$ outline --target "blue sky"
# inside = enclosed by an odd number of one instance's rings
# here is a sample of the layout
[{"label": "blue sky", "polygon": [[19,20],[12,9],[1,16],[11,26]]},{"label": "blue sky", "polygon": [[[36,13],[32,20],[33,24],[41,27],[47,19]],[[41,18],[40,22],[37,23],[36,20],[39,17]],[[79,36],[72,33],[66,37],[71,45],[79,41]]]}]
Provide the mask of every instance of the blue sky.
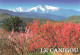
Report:
[{"label": "blue sky", "polygon": [[80,0],[0,0],[0,9],[13,9],[18,7],[29,8],[39,5],[45,6],[46,5],[53,6],[61,8],[68,9],[80,10]]}]

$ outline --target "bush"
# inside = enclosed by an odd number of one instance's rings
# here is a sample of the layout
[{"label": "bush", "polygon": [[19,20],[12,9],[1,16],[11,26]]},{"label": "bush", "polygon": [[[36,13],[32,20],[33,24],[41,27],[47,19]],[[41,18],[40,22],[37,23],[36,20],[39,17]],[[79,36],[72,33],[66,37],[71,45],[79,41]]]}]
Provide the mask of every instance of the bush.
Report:
[{"label": "bush", "polygon": [[4,30],[8,31],[12,31],[13,28],[14,30],[15,31],[19,31],[19,25],[22,21],[23,20],[19,20],[21,19],[17,16],[13,17],[11,17],[3,22],[2,26]]},{"label": "bush", "polygon": [[29,28],[33,33],[34,35],[35,36],[30,39],[30,50],[33,50],[43,48],[75,48],[73,47],[78,48],[79,48],[80,44],[79,45],[80,41],[80,24],[76,24],[71,22],[67,23],[52,23],[48,21],[47,22],[47,23],[41,25],[38,21],[34,21],[32,25],[29,26]]},{"label": "bush", "polygon": [[[44,24],[40,24],[40,22],[38,21],[33,21],[33,23],[31,25],[27,26],[25,30],[26,30],[24,33],[20,32],[14,32],[14,29],[11,33],[10,31],[6,37],[6,35],[0,36],[1,42],[2,43],[7,43],[3,46],[9,46],[13,48],[16,53],[17,51],[17,54],[21,55],[25,54],[26,55],[42,55],[43,54],[43,55],[50,54],[52,53],[44,53],[41,54],[40,49],[43,48],[44,49],[45,48],[49,48],[47,49],[52,48],[79,48],[80,49],[80,24],[76,24],[71,22],[69,23],[54,23],[47,21],[48,22]],[[1,43],[0,47],[2,48],[3,47]],[[80,52],[80,50],[78,51]],[[3,40],[5,41],[2,41]],[[40,54],[37,54],[38,53]]]}]

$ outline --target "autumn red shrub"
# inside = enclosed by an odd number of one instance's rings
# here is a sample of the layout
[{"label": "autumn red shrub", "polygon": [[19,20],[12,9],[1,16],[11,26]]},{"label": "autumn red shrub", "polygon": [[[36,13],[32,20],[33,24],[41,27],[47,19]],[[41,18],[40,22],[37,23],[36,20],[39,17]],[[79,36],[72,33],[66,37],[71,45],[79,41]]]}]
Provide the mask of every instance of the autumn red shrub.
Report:
[{"label": "autumn red shrub", "polygon": [[75,48],[80,48],[79,45],[80,47],[80,24],[76,24],[71,22],[69,23],[54,23],[47,21],[46,23],[42,24],[41,25],[39,21],[32,21],[34,22],[30,25],[26,27],[26,29],[25,33],[20,32],[20,33],[12,31],[7,37],[11,43],[8,43],[15,48],[16,49],[18,49],[16,51],[23,53],[27,51],[31,51],[38,50],[41,48],[72,48],[77,47]]},{"label": "autumn red shrub", "polygon": [[47,23],[40,25],[41,24],[37,21],[33,22],[33,24],[29,26],[29,29],[34,33],[34,37],[31,37],[33,38],[29,41],[32,43],[29,43],[33,45],[31,46],[33,47],[29,46],[34,49],[47,48],[61,48],[59,47],[65,48],[69,48],[73,47],[74,49],[74,47],[79,48],[80,44],[80,24],[76,24],[71,22],[69,23],[52,23],[48,21],[47,22]]}]

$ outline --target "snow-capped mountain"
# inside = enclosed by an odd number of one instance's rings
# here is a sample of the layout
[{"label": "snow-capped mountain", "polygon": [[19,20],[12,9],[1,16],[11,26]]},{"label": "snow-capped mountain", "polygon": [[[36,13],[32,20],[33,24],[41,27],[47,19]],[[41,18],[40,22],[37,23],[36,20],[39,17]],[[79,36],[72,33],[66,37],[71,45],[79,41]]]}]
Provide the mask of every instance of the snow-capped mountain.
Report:
[{"label": "snow-capped mountain", "polygon": [[6,13],[7,14],[14,16],[16,16],[28,18],[38,18],[47,19],[56,20],[54,21],[59,20],[63,20],[67,18],[67,17],[60,16],[52,14],[39,13],[35,12],[14,12],[9,10],[1,9],[0,10],[0,14]]},{"label": "snow-capped mountain", "polygon": [[37,6],[32,8],[31,8],[25,11],[28,12],[32,12],[30,11],[37,12],[39,11],[40,13],[40,11],[45,12],[47,10],[40,5]]},{"label": "snow-capped mountain", "polygon": [[67,9],[62,9],[58,7],[48,6],[49,5],[44,6],[38,5],[38,6],[30,8],[31,9],[25,9],[25,10],[21,7],[14,9],[13,9],[15,12],[8,10],[0,9],[0,13],[8,13],[9,15],[22,17],[31,18],[42,18],[54,20],[63,20],[69,17],[70,16],[76,15],[80,15],[80,11],[73,10],[69,9],[71,10]]},{"label": "snow-capped mountain", "polygon": [[65,9],[57,7],[45,5],[46,6],[43,6],[39,5],[28,9],[27,8],[25,9],[21,7],[19,7],[15,9],[8,9],[13,11],[16,12],[33,12],[40,13],[51,14],[61,16],[67,17],[75,15],[80,15],[80,11],[78,11],[70,9]]},{"label": "snow-capped mountain", "polygon": [[7,9],[14,12],[23,12],[24,9],[21,7],[17,7],[19,8],[11,9]]},{"label": "snow-capped mountain", "polygon": [[55,7],[46,5],[42,7],[43,6],[40,5],[33,7],[25,10],[24,8],[20,7],[13,9],[7,9],[15,12],[42,12],[42,13],[50,11],[57,11],[61,8],[57,7]]},{"label": "snow-capped mountain", "polygon": [[25,11],[28,12],[41,12],[39,13],[43,12],[41,13],[48,12],[49,10],[52,11],[56,11],[60,9],[57,7],[50,6],[46,5],[47,6],[43,7],[40,5],[37,6],[32,8],[31,8]]},{"label": "snow-capped mountain", "polygon": [[43,13],[47,13],[50,9],[52,11],[56,11],[60,8],[49,6],[45,5],[47,6],[43,7],[40,5],[37,6],[32,8],[31,8],[25,11],[28,12],[36,12]]},{"label": "snow-capped mountain", "polygon": [[75,15],[80,15],[80,11],[78,11],[71,9],[64,9],[57,7],[50,6],[46,5],[42,7],[43,6],[39,5],[35,7],[33,7],[31,8],[26,10],[26,12],[36,12],[41,13],[54,14],[55,15],[67,17]]}]

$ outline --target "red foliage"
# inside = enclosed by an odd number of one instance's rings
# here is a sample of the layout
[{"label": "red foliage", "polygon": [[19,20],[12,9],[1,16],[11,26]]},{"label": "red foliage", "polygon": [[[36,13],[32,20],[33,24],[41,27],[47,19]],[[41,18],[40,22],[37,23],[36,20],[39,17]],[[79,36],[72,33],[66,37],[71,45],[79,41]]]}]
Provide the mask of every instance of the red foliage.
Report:
[{"label": "red foliage", "polygon": [[[24,33],[20,33],[19,35],[15,36],[17,34],[15,33],[12,38],[10,34],[10,36],[12,41],[13,41],[18,44],[16,45],[20,47],[21,47],[22,50],[22,46],[24,42],[25,39],[25,41],[28,46],[29,47],[25,47],[30,51],[31,51],[42,48],[60,48],[60,47],[64,48],[68,48],[75,47],[79,48],[80,44],[80,24],[76,24],[71,22],[69,23],[52,23],[48,21],[46,22],[48,23],[42,24],[41,25],[39,21],[33,21],[33,23],[32,24],[28,26],[29,30],[26,28],[26,32]],[[18,40],[15,40],[16,39]],[[17,43],[18,42],[20,43]]]},{"label": "red foliage", "polygon": [[31,37],[33,38],[29,41],[33,43],[31,44],[35,44],[33,45],[38,47],[34,47],[34,49],[46,48],[44,47],[48,48],[51,47],[55,48],[56,46],[56,48],[60,47],[65,48],[78,47],[80,46],[80,24],[76,24],[71,22],[69,23],[52,23],[48,21],[47,22],[47,23],[40,25],[41,24],[37,21],[38,22],[33,22],[33,24],[29,26],[29,29],[34,33],[34,37]]}]

